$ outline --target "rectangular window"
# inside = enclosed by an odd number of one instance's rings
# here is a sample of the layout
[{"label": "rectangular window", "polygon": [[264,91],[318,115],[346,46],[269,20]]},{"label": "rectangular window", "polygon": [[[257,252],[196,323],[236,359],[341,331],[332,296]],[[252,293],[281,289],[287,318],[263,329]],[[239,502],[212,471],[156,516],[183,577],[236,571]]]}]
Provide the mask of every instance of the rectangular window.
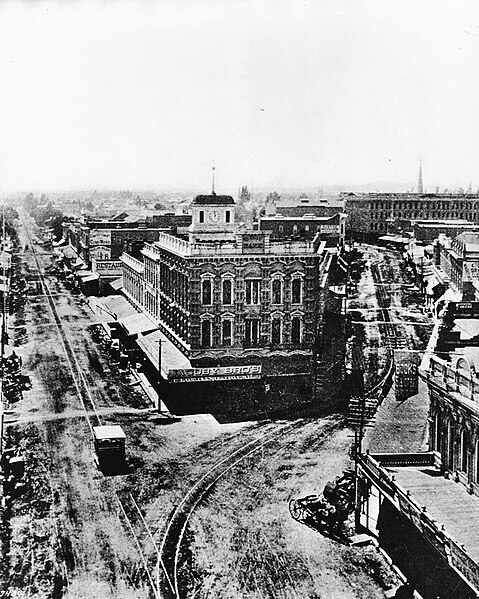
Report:
[{"label": "rectangular window", "polygon": [[208,320],[203,320],[201,324],[201,341],[202,347],[210,347],[211,345],[211,322]]},{"label": "rectangular window", "polygon": [[199,214],[199,222],[202,223],[204,222],[204,211],[200,211]]},{"label": "rectangular window", "polygon": [[225,213],[225,221],[226,223],[230,223],[230,217],[231,215],[229,210],[228,209]]},{"label": "rectangular window", "polygon": [[222,289],[222,303],[226,305],[228,305],[232,304],[232,280],[228,279],[223,280]]},{"label": "rectangular window", "polygon": [[247,347],[258,346],[260,337],[259,335],[260,327],[260,323],[259,319],[245,319],[245,343]]},{"label": "rectangular window", "polygon": [[279,279],[273,279],[272,284],[272,303],[277,305],[282,303],[282,281]]},{"label": "rectangular window", "polygon": [[292,320],[291,331],[291,342],[294,344],[299,344],[301,341],[301,322],[300,318],[296,317],[295,316]]},{"label": "rectangular window", "polygon": [[260,280],[255,279],[253,280],[246,280],[246,304],[251,305],[258,305],[260,302]]},{"label": "rectangular window", "polygon": [[202,304],[205,305],[211,305],[212,303],[212,284],[211,280],[207,279],[205,279],[202,283]]},{"label": "rectangular window", "polygon": [[273,319],[272,324],[272,344],[277,345],[281,344],[281,321],[279,317],[277,317]]},{"label": "rectangular window", "polygon": [[222,341],[223,345],[227,346],[231,346],[232,344],[232,322],[229,320],[224,320],[222,324]]},{"label": "rectangular window", "polygon": [[301,295],[302,283],[301,279],[297,278],[292,280],[292,303],[295,304],[300,304],[301,302]]}]

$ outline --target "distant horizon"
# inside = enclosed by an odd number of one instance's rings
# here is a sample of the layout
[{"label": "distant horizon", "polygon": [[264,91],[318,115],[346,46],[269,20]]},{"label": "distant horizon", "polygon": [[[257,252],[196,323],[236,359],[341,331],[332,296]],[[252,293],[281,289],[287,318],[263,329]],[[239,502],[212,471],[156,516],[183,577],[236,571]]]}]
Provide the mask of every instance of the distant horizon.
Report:
[{"label": "distant horizon", "polygon": [[[253,191],[262,194],[276,192],[281,196],[281,193],[298,194],[305,193],[316,194],[323,190],[324,194],[331,194],[352,191],[356,191],[376,193],[406,193],[413,192],[417,193],[417,184],[400,184],[392,182],[379,181],[375,183],[365,184],[311,185],[307,186],[270,186],[254,187]],[[52,194],[58,195],[63,194],[119,194],[123,193],[140,194],[183,194],[193,196],[211,193],[211,189],[201,189],[190,187],[144,187],[118,188],[105,186],[101,188],[90,188],[86,187],[58,189],[36,189],[5,191],[0,191],[0,196],[5,198],[32,193],[36,196]],[[441,194],[446,190],[452,193],[462,189],[466,192],[469,186],[451,186],[429,185],[424,184],[423,193],[435,193],[438,187]],[[226,190],[216,187],[215,192],[219,194],[237,196],[243,185],[239,185],[235,192],[230,189]],[[476,193],[479,187],[472,186],[472,193]],[[252,187],[245,184],[245,185],[251,193]]]}]

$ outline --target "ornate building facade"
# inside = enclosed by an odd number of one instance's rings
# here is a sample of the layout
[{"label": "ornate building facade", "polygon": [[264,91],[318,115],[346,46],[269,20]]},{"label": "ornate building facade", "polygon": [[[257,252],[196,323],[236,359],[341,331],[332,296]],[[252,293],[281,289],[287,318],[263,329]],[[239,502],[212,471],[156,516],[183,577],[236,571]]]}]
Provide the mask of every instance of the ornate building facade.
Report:
[{"label": "ornate building facade", "polygon": [[162,232],[157,241],[145,244],[142,251],[143,262],[126,255],[122,257],[124,294],[156,322],[164,335],[190,361],[192,368],[261,366],[261,381],[253,383],[263,392],[274,388],[311,399],[314,367],[313,358],[317,320],[318,283],[321,270],[326,264],[324,244],[315,252],[312,241],[273,241],[269,232],[239,230],[235,222],[235,204],[232,197],[212,194],[196,197],[191,205],[192,217],[188,241]]},{"label": "ornate building facade", "polygon": [[422,375],[427,382],[430,396],[430,433],[429,438],[430,450],[438,453],[444,473],[465,485],[470,492],[479,495],[479,309],[478,302],[451,302],[447,308],[442,321],[431,341],[430,347],[421,367]]}]

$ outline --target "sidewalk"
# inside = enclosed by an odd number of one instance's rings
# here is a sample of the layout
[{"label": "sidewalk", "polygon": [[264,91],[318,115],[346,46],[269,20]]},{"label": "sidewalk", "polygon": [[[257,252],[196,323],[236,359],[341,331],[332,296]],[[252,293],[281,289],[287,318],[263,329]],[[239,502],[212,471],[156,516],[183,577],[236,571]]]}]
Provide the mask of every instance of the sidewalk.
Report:
[{"label": "sidewalk", "polygon": [[397,401],[395,397],[395,389],[393,384],[388,395],[383,401],[376,414],[374,427],[366,429],[363,445],[363,451],[369,449],[371,453],[427,452],[429,399],[428,391],[426,382],[419,378],[419,387],[418,394],[402,401]]}]

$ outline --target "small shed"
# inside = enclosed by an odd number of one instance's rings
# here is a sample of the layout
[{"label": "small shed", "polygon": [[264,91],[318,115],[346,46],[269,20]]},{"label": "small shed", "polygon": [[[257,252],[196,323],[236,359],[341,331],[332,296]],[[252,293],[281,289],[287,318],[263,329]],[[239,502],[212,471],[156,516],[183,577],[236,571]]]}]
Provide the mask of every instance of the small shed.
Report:
[{"label": "small shed", "polygon": [[103,425],[94,427],[93,428],[94,442],[95,450],[99,460],[103,462],[107,462],[112,460],[119,461],[125,459],[125,444],[126,436],[120,425]]}]

